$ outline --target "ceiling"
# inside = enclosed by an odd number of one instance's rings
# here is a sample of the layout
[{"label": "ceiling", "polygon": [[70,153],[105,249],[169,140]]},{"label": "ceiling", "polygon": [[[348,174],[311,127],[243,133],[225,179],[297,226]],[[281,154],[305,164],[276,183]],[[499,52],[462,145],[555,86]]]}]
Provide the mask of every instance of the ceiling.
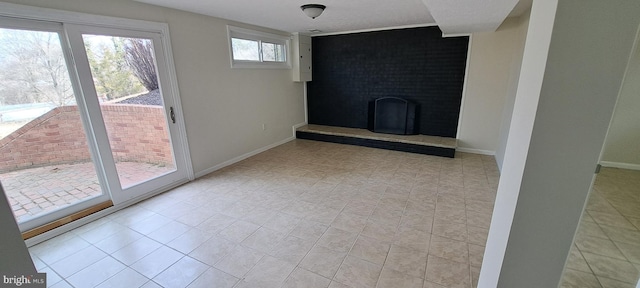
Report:
[{"label": "ceiling", "polygon": [[[393,1],[383,0],[230,0],[134,0],[140,2],[182,10],[289,32],[297,32],[311,34],[309,30],[321,30],[314,33],[332,33],[393,27],[419,25],[437,24],[445,34],[453,34],[486,31],[494,31],[507,16],[519,16],[531,6],[532,0],[400,0]],[[322,4],[328,6],[323,14],[315,19],[308,18],[301,10],[300,6],[307,3]]]}]

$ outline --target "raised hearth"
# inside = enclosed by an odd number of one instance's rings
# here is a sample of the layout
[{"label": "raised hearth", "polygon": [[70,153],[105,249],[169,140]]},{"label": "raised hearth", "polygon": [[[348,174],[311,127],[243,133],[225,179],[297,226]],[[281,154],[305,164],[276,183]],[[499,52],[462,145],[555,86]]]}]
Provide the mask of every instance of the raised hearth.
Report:
[{"label": "raised hearth", "polygon": [[457,146],[457,139],[453,138],[423,135],[396,135],[375,133],[365,129],[339,127],[309,124],[298,128],[296,131],[296,137],[300,139],[304,139],[369,147],[408,152],[454,158]]}]

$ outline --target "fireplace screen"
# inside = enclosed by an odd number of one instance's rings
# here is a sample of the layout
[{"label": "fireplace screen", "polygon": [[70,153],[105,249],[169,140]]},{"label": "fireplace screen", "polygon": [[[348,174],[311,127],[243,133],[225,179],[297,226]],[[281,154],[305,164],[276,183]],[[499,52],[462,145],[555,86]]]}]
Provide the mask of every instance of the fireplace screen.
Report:
[{"label": "fireplace screen", "polygon": [[382,97],[369,102],[369,106],[368,129],[373,132],[380,133],[405,135],[418,134],[418,109],[419,105],[405,99],[394,97]]}]

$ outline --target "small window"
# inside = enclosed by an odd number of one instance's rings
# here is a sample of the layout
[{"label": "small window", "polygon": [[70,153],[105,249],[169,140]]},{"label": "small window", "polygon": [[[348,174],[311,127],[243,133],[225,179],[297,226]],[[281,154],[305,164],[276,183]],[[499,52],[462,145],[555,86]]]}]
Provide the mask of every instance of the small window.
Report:
[{"label": "small window", "polygon": [[230,26],[228,26],[229,35],[231,50],[231,64],[232,68],[291,68],[290,62],[287,56],[289,45],[289,37],[261,32]]}]

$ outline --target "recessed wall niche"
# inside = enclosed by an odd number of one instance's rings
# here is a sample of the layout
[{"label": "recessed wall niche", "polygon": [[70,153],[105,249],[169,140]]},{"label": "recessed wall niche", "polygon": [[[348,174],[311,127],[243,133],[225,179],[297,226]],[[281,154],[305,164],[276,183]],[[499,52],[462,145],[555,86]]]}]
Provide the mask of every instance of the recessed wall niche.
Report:
[{"label": "recessed wall niche", "polygon": [[466,62],[469,37],[458,37],[442,38],[442,34],[438,27],[424,27],[312,37],[313,81],[307,83],[308,119],[311,124],[367,129],[368,120],[368,103],[372,100],[383,97],[396,97],[405,99],[419,104],[419,134],[449,137],[456,137],[466,66]]}]

